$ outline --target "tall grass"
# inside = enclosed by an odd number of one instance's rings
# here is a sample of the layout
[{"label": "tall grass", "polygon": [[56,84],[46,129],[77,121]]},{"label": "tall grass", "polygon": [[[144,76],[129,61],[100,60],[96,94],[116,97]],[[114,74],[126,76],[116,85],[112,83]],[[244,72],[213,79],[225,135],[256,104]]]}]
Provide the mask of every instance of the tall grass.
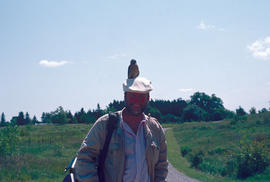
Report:
[{"label": "tall grass", "polygon": [[0,181],[62,181],[64,177],[64,169],[75,155],[83,139],[86,135],[91,126],[84,124],[77,125],[62,125],[24,126],[17,128],[18,137],[18,141],[16,145],[16,151],[10,155],[0,156]]}]

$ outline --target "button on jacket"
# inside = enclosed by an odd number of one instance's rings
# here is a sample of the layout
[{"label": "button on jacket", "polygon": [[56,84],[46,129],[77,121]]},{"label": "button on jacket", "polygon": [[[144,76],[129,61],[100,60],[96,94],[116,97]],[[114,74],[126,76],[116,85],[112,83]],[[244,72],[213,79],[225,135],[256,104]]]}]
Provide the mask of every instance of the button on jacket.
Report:
[{"label": "button on jacket", "polygon": [[[77,161],[75,167],[76,177],[79,182],[98,182],[97,170],[98,158],[100,150],[102,149],[105,141],[106,135],[106,122],[109,120],[108,113],[97,120],[93,126],[90,130],[83,142],[77,154]],[[166,179],[168,171],[167,148],[164,131],[159,123],[156,119],[152,117],[146,116],[146,121],[144,126],[145,143],[146,147],[145,152],[146,161],[147,163],[148,173],[151,182],[166,182]],[[120,127],[120,123],[118,120],[117,127],[113,132],[104,166],[104,173],[106,182],[122,182],[125,169],[125,148],[124,133]]]}]

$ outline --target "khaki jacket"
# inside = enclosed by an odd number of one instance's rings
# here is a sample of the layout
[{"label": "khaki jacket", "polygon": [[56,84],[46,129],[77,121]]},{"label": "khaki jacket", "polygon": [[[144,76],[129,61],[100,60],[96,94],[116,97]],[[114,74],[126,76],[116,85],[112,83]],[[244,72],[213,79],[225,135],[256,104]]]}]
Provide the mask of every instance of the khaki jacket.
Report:
[{"label": "khaki jacket", "polygon": [[[108,113],[97,120],[93,126],[90,130],[83,142],[77,154],[77,161],[75,165],[75,170],[76,176],[79,182],[98,182],[97,170],[98,158],[100,150],[102,149],[104,144],[106,135],[105,132],[106,123],[108,120]],[[144,131],[146,142],[146,157],[148,169],[148,173],[150,177],[150,182],[166,182],[166,179],[168,171],[167,148],[164,131],[159,123],[155,118],[147,116],[148,121],[145,126]],[[120,123],[119,121],[117,127],[113,132],[104,166],[104,173],[106,182],[122,182],[123,175],[125,167],[125,159],[124,134],[120,127]]]}]

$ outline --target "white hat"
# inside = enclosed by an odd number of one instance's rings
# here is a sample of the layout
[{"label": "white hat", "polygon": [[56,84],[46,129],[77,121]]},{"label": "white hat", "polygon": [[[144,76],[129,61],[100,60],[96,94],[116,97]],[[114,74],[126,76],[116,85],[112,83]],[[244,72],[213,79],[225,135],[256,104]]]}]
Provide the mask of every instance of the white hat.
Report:
[{"label": "white hat", "polygon": [[150,83],[152,82],[147,79],[142,77],[136,77],[138,78],[131,79],[127,79],[123,84],[123,89],[125,92],[129,92],[144,93],[148,93],[153,90],[152,84]]}]

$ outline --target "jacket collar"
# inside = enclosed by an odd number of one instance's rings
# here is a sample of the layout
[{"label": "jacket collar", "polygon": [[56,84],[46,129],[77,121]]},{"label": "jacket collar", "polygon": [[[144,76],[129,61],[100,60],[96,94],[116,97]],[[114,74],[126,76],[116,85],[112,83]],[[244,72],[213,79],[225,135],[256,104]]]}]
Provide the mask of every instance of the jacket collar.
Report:
[{"label": "jacket collar", "polygon": [[[150,126],[149,126],[151,122],[150,119],[150,117],[146,115],[143,115],[146,117],[144,118],[146,121],[144,125],[143,124],[144,130],[145,139],[146,143],[146,147],[151,146],[151,145],[154,141],[153,140],[152,133],[150,129]],[[116,132],[118,136],[123,137],[123,135],[124,135],[122,130],[120,126],[120,118],[117,124],[117,127]],[[122,114],[123,109],[119,111],[118,112],[119,115]]]}]

